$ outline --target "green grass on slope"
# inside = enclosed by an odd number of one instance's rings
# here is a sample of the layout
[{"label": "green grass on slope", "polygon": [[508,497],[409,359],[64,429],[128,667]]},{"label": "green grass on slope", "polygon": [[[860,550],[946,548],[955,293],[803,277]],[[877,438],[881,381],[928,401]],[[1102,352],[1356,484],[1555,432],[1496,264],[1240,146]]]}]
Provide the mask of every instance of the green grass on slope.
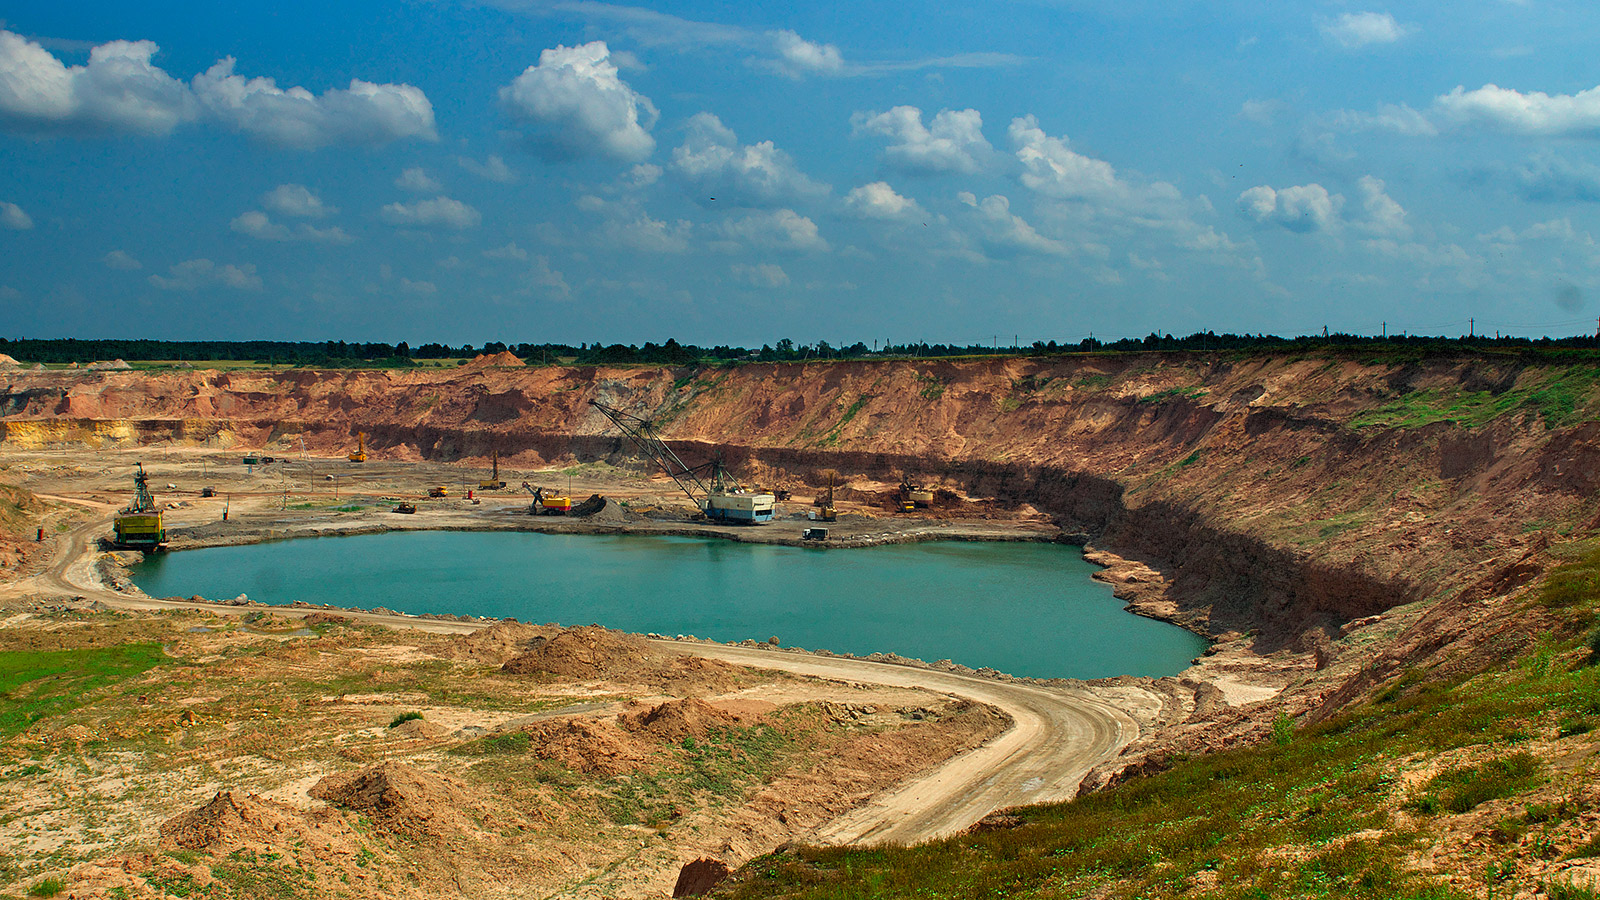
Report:
[{"label": "green grass on slope", "polygon": [[[1506,667],[1441,682],[1415,670],[1395,679],[1371,702],[1326,723],[1281,734],[1260,746],[1177,760],[1170,770],[1068,803],[1019,809],[1024,825],[907,848],[803,849],[752,860],[729,894],[741,898],[1117,898],[1442,898],[1464,896],[1409,869],[1407,859],[1432,843],[1440,818],[1501,798],[1512,798],[1550,782],[1552,772],[1524,747],[1531,738],[1581,733],[1600,718],[1600,667],[1588,664],[1588,630],[1594,627],[1600,552],[1560,569],[1538,601],[1567,617],[1574,636]],[[1513,832],[1542,836],[1585,812],[1580,802],[1538,806],[1501,825]],[[1489,873],[1502,884],[1517,882],[1516,847],[1490,848]],[[1428,771],[1431,776],[1407,788],[1397,778],[1448,751],[1458,751]]]},{"label": "green grass on slope", "polygon": [[1457,388],[1429,388],[1410,392],[1382,406],[1358,416],[1351,421],[1351,427],[1413,428],[1437,422],[1452,422],[1468,427],[1479,427],[1509,413],[1532,412],[1539,415],[1548,428],[1564,427],[1595,418],[1597,389],[1600,385],[1600,368],[1593,365],[1554,366],[1531,378],[1528,383],[1496,395],[1488,391],[1468,391]]},{"label": "green grass on slope", "polygon": [[91,702],[99,691],[131,679],[168,660],[159,643],[136,643],[112,647],[48,651],[22,650],[0,652],[0,739],[10,738],[44,718],[62,714]]}]

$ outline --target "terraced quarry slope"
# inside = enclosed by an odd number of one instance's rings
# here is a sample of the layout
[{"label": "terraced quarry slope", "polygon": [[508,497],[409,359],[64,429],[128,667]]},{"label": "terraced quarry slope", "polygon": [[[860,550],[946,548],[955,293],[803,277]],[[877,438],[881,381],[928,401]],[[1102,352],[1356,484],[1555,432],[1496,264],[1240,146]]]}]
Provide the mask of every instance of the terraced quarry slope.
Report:
[{"label": "terraced quarry slope", "polygon": [[1252,631],[1279,642],[1463,586],[1512,565],[1556,535],[1588,522],[1600,474],[1595,367],[1478,357],[1368,361],[1340,356],[1137,355],[1040,359],[853,362],[682,369],[494,368],[466,370],[231,373],[12,372],[0,392],[0,441],[15,448],[77,442],[109,446],[170,441],[241,447],[338,453],[365,430],[376,458],[484,461],[496,450],[508,466],[575,460],[632,461],[631,449],[587,403],[595,398],[649,416],[675,442],[723,452],[730,464],[767,484],[819,483],[827,469],[859,482],[894,484],[903,471],[977,501],[997,515],[1029,505],[1122,556],[1140,560],[1173,577],[1173,615],[1210,634]]}]

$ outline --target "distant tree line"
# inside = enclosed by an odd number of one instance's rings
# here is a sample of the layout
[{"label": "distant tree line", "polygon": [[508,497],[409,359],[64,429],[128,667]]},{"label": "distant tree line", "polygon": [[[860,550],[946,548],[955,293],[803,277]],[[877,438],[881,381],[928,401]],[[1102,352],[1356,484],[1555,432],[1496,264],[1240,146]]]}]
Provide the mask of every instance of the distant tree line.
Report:
[{"label": "distant tree line", "polygon": [[1595,336],[1525,338],[1505,336],[1448,337],[1409,335],[1374,336],[1342,334],[1289,337],[1259,334],[1218,334],[1208,331],[1181,337],[1152,333],[1144,337],[1103,341],[1092,337],[1074,342],[1038,341],[1023,347],[975,344],[875,343],[870,347],[863,342],[836,347],[824,341],[799,346],[788,338],[754,349],[723,345],[703,347],[668,339],[664,343],[624,344],[507,343],[492,341],[480,346],[425,343],[413,348],[407,343],[356,342],[200,341],[45,339],[0,339],[0,352],[29,363],[66,364],[122,359],[130,362],[167,361],[184,362],[253,361],[273,366],[320,368],[397,368],[509,351],[529,364],[625,365],[630,364],[671,365],[715,364],[748,361],[776,362],[884,357],[1039,356],[1078,353],[1261,351],[1299,351],[1316,349],[1387,350],[1403,354],[1489,350],[1533,352],[1595,350],[1600,344]]}]

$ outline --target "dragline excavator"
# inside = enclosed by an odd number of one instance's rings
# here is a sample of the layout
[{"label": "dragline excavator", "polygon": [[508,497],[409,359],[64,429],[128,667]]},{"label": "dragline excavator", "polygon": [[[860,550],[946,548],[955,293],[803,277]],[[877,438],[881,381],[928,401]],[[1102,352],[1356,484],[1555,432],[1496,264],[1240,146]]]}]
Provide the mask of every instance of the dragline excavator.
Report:
[{"label": "dragline excavator", "polygon": [[[763,524],[773,521],[776,497],[772,492],[744,489],[729,475],[719,459],[691,468],[666,444],[653,424],[647,420],[595,401],[589,403],[610,420],[650,459],[662,468],[695,504],[710,521],[737,524]],[[709,470],[709,484],[701,479],[697,473]]]},{"label": "dragline excavator", "polygon": [[141,464],[137,464],[134,477],[135,485],[135,495],[133,503],[119,512],[114,521],[112,546],[118,549],[129,549],[150,551],[162,549],[167,539],[161,511],[149,489],[147,476]]}]

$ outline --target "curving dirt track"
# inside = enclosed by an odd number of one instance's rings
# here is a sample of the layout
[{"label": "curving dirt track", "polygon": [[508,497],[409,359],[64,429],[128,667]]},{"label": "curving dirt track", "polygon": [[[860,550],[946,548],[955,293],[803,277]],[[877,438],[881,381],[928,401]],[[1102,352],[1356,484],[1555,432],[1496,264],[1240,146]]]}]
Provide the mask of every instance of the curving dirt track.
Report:
[{"label": "curving dirt track", "polygon": [[[819,828],[809,839],[828,844],[915,843],[956,833],[994,810],[1009,806],[1071,798],[1088,769],[1114,756],[1139,734],[1139,724],[1126,712],[1088,689],[1020,684],[878,662],[747,647],[658,640],[661,649],[749,666],[856,683],[922,688],[997,707],[1012,717],[1013,727],[1000,736],[900,785]],[[46,572],[0,587],[7,593],[30,593],[45,590],[76,594],[125,608],[202,608],[215,612],[247,612],[243,608],[133,597],[106,589],[95,575],[93,539],[108,530],[106,518],[98,518],[64,535]],[[399,628],[419,628],[435,632],[471,632],[482,625],[355,612],[355,618]],[[100,509],[105,505],[53,496],[57,500]]]},{"label": "curving dirt track", "polygon": [[1075,796],[1081,778],[1092,766],[1112,757],[1139,734],[1134,718],[1085,690],[1018,684],[863,660],[839,659],[718,645],[683,645],[666,640],[662,644],[741,665],[858,682],[930,689],[998,707],[1013,718],[1013,727],[999,737],[899,786],[820,828],[812,838],[823,843],[914,843],[957,833],[996,808],[1065,799]]}]

